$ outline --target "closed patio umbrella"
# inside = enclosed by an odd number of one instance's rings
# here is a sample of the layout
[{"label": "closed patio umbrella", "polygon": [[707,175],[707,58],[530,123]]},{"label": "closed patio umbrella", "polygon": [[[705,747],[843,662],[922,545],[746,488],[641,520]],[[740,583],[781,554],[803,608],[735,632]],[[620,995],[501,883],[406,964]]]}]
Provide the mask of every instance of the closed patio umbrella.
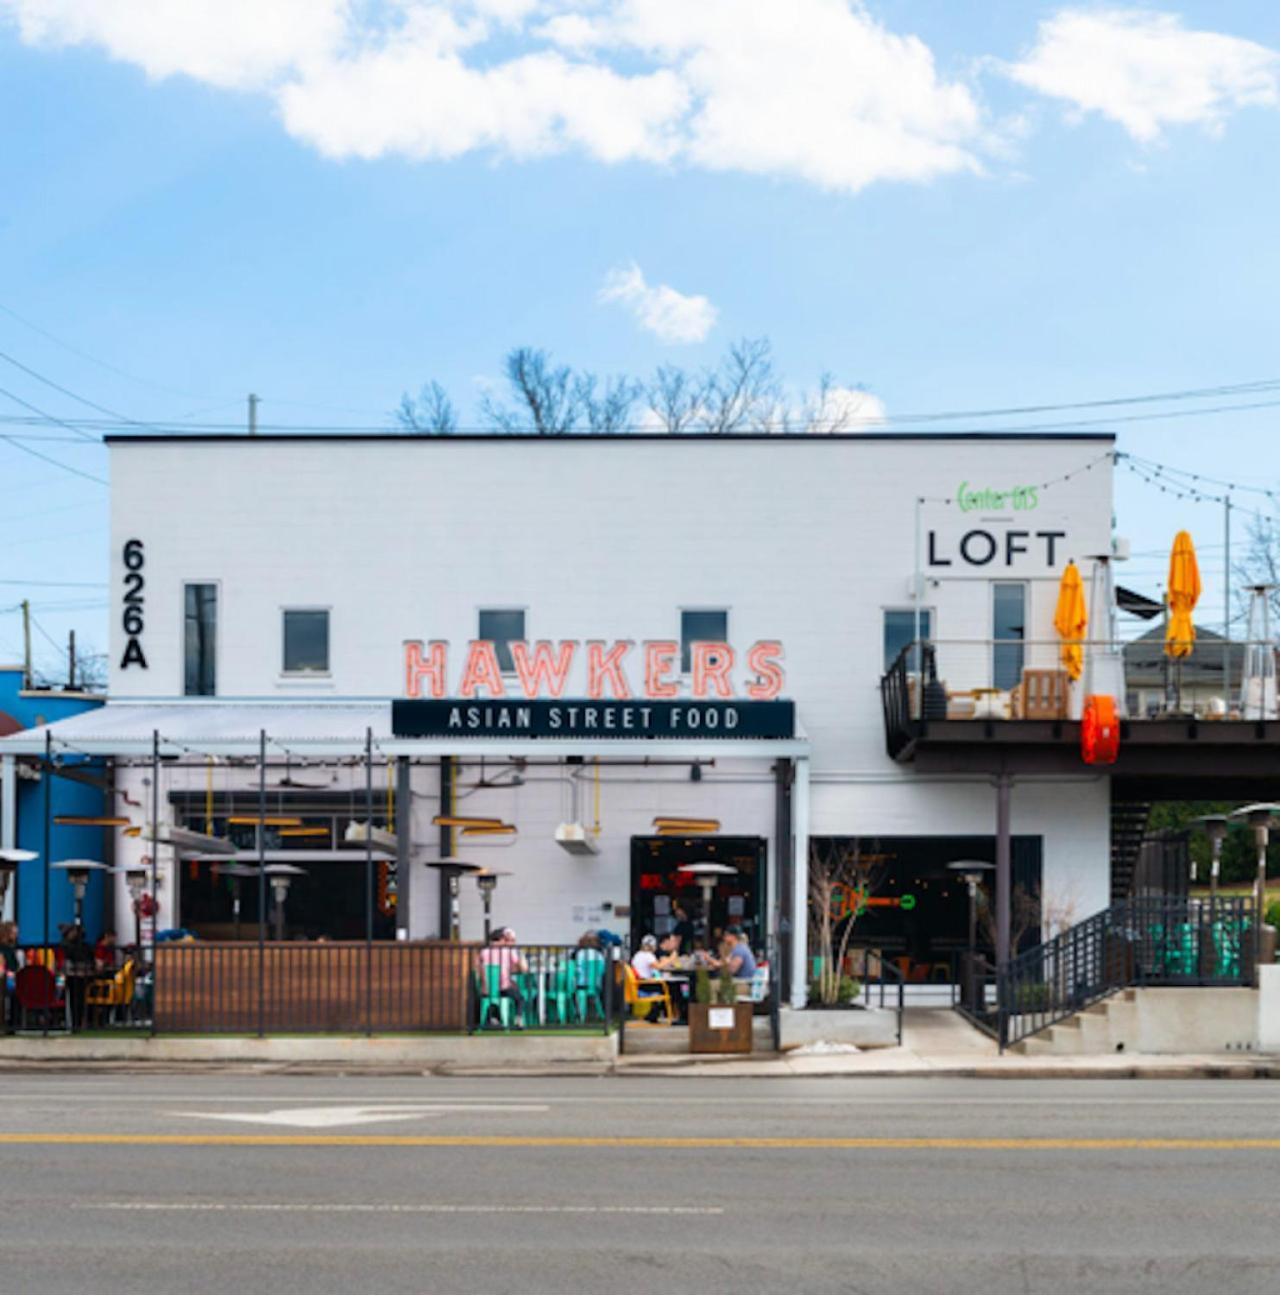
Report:
[{"label": "closed patio umbrella", "polygon": [[1194,546],[1190,534],[1183,529],[1175,537],[1170,557],[1167,591],[1170,614],[1165,637],[1165,654],[1174,659],[1186,657],[1192,652],[1196,635],[1192,614],[1202,591],[1202,585]]},{"label": "closed patio umbrella", "polygon": [[1054,628],[1062,640],[1061,655],[1062,666],[1072,681],[1078,680],[1082,675],[1084,658],[1083,641],[1088,625],[1088,618],[1081,576],[1075,562],[1070,560],[1064,570],[1060,583],[1054,619]]}]

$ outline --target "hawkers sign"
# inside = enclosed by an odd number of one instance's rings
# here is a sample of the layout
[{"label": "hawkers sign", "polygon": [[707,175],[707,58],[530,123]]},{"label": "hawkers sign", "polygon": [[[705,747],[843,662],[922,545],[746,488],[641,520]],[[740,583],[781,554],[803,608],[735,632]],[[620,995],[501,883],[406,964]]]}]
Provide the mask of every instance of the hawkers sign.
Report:
[{"label": "hawkers sign", "polygon": [[[405,643],[405,699],[393,702],[392,731],[401,737],[648,738],[788,738],[794,735],[794,703],[778,699],[785,682],[780,642],[760,640],[741,656],[743,683],[740,695],[734,683],[740,657],[728,642],[691,643],[687,690],[682,688],[681,645],[674,641],[588,640],[509,642],[511,669],[504,676],[495,642],[479,640],[468,643],[462,664],[451,674],[447,641]],[[571,676],[585,683],[585,696],[564,700]]]}]

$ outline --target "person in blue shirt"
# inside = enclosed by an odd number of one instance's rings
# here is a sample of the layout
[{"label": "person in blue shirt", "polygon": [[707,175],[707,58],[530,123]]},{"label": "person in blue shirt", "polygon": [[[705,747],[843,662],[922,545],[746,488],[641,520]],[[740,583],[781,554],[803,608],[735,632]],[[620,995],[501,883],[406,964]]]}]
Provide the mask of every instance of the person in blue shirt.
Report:
[{"label": "person in blue shirt", "polygon": [[746,940],[742,927],[732,924],[726,929],[724,946],[725,952],[720,965],[727,966],[734,980],[750,980],[756,975],[756,960]]}]

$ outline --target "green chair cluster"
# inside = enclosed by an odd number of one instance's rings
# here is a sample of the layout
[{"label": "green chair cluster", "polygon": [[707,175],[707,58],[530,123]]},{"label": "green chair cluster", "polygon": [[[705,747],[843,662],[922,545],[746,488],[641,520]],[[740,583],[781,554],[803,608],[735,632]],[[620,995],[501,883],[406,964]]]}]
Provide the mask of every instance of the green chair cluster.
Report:
[{"label": "green chair cluster", "polygon": [[[501,969],[496,966],[483,967],[483,980],[477,975],[474,980],[479,1006],[479,1028],[488,1029],[495,1014],[500,1028],[509,1030],[515,1025],[588,1023],[593,1015],[602,1022],[605,1017],[604,991],[605,959],[597,950],[583,950],[577,957],[566,953],[555,953],[548,969],[542,972],[514,973],[512,978],[518,996],[503,995],[501,991]],[[541,1018],[539,1004],[539,977],[545,977],[545,1018]]]}]

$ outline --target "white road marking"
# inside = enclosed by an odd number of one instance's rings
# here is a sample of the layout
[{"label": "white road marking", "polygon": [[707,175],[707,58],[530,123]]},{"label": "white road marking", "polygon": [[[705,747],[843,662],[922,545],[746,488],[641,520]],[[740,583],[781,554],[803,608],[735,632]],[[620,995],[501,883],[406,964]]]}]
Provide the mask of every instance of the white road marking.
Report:
[{"label": "white road marking", "polygon": [[344,1213],[522,1215],[590,1214],[597,1215],[682,1215],[713,1216],[725,1214],[724,1207],[680,1206],[586,1205],[487,1205],[377,1203],[222,1202],[187,1202],[113,1201],[109,1202],[72,1202],[72,1208],[79,1210],[133,1212],[313,1213],[319,1214]]},{"label": "white road marking", "polygon": [[504,1114],[529,1114],[548,1113],[548,1105],[412,1103],[408,1104],[354,1105],[276,1109],[260,1113],[244,1112],[168,1112],[179,1118],[207,1119],[312,1129],[431,1118],[461,1113]]}]

